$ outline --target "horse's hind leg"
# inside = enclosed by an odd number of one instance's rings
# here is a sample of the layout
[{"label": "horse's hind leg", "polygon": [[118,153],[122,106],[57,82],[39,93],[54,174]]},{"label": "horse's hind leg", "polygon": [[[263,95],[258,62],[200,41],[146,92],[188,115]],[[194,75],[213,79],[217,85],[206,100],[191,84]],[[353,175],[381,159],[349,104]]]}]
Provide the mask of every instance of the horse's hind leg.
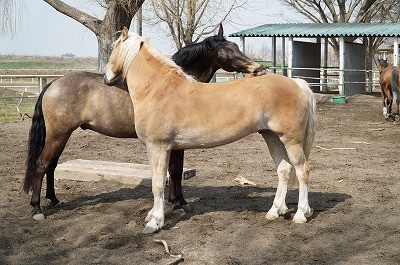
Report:
[{"label": "horse's hind leg", "polygon": [[267,144],[272,158],[275,164],[278,176],[278,184],[274,200],[272,206],[266,215],[267,220],[273,220],[286,213],[288,209],[285,201],[289,179],[294,173],[292,169],[292,166],[289,161],[286,150],[283,144],[277,135],[270,131],[266,131],[262,135]]},{"label": "horse's hind leg", "polygon": [[290,160],[292,165],[294,166],[296,175],[299,183],[299,197],[298,208],[296,213],[293,218],[293,221],[297,223],[304,223],[307,221],[306,217],[312,216],[312,210],[309,205],[308,198],[308,183],[309,169],[309,165],[304,153],[303,148],[300,144],[285,144],[286,149]]},{"label": "horse's hind leg", "polygon": [[45,146],[37,162],[37,167],[34,178],[33,183],[33,189],[31,201],[30,205],[31,204],[33,208],[33,213],[32,217],[36,220],[40,220],[45,218],[41,209],[40,204],[40,197],[42,184],[44,175],[48,172],[50,166],[58,154],[60,149],[62,149],[68,139],[68,137],[65,139],[58,139],[54,140],[51,136],[47,137]]},{"label": "horse's hind leg", "polygon": [[173,205],[173,212],[178,212],[182,210],[182,209],[186,212],[190,211],[190,207],[183,197],[182,186],[183,162],[184,164],[184,150],[172,150],[170,156],[169,161],[169,165],[168,169],[170,177],[169,192],[169,200]]},{"label": "horse's hind leg", "polygon": [[58,198],[56,196],[55,191],[54,178],[55,180],[54,173],[54,172],[58,164],[59,157],[60,157],[63,151],[68,140],[70,135],[68,135],[63,140],[64,144],[60,149],[58,152],[57,156],[55,157],[50,165],[48,170],[46,174],[46,198],[51,200],[49,206],[54,206],[58,204],[59,202]]},{"label": "horse's hind leg", "polygon": [[54,185],[54,172],[58,163],[58,158],[56,161],[52,163],[46,175],[46,182],[47,186],[46,191],[46,197],[48,200],[49,198],[51,202],[50,202],[49,206],[54,206],[58,204],[59,202],[58,198],[56,197]]}]

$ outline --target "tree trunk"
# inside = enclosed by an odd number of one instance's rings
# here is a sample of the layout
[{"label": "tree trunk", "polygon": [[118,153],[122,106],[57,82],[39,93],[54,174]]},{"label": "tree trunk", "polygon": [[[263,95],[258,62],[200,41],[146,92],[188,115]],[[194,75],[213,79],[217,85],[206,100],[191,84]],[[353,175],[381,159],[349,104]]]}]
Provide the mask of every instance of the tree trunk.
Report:
[{"label": "tree trunk", "polygon": [[98,41],[98,69],[100,73],[107,62],[112,44],[118,36],[117,32],[122,30],[123,26],[129,28],[133,17],[144,2],[144,0],[118,0],[112,1],[106,0],[105,2],[107,9],[104,19],[100,20],[87,14],[84,12],[66,4],[62,1],[58,0],[43,0],[47,3],[60,12],[68,16],[77,21],[93,32],[96,36]]},{"label": "tree trunk", "polygon": [[119,1],[111,1],[103,21],[99,25],[97,31],[95,32],[98,42],[99,57],[98,58],[99,63],[98,68],[99,72],[101,72],[108,60],[111,49],[112,44],[116,39],[119,35],[115,33],[122,30],[125,25],[129,29],[133,17],[132,13],[135,14],[140,7],[130,11],[129,6],[122,6]]}]

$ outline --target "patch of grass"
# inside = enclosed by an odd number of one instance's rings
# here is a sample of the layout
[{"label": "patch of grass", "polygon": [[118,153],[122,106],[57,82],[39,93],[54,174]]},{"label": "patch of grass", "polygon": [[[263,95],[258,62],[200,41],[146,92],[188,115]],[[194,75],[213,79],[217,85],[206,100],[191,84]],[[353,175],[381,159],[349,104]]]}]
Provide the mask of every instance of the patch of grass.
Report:
[{"label": "patch of grass", "polygon": [[[24,98],[21,103],[21,99],[17,98],[1,98],[1,97],[16,96],[20,96],[21,94],[17,92],[11,90],[5,89],[0,89],[0,118],[0,122],[12,122],[21,121],[22,119],[21,115],[24,115],[24,119],[29,119],[25,114],[29,115],[29,117],[32,117],[37,99],[37,97],[31,98]],[[28,96],[28,93],[23,94]],[[18,112],[17,107],[18,107],[20,112]]]},{"label": "patch of grass", "polygon": [[55,62],[35,61],[17,61],[13,62],[0,62],[0,69],[56,69],[73,68],[69,62]]},{"label": "patch of grass", "polygon": [[28,56],[6,55],[0,55],[0,74],[64,74],[73,71],[79,71],[84,70],[97,72],[97,58],[89,57],[71,57],[73,58],[66,57],[44,56]]}]

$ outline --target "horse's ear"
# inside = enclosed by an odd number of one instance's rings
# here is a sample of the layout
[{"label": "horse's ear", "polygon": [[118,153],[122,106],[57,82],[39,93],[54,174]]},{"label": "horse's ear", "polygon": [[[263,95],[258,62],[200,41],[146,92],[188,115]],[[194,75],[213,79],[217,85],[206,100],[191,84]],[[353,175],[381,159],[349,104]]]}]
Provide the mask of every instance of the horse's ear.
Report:
[{"label": "horse's ear", "polygon": [[217,35],[219,39],[222,39],[223,37],[223,28],[222,23],[220,23],[219,28],[218,34]]},{"label": "horse's ear", "polygon": [[125,26],[124,25],[121,35],[122,41],[125,41],[128,37],[128,28]]},{"label": "horse's ear", "polygon": [[211,51],[214,51],[215,49],[214,45],[213,44],[210,40],[206,40],[205,43],[206,48]]}]

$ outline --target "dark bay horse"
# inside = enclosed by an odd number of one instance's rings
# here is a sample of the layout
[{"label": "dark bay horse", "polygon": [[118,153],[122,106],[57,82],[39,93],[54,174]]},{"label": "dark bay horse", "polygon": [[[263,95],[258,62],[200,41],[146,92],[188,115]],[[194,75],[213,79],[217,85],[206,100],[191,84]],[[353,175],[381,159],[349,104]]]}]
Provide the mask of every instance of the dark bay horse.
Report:
[{"label": "dark bay horse", "polygon": [[[29,137],[29,147],[26,173],[23,186],[25,192],[33,190],[31,202],[33,209],[33,219],[39,220],[44,218],[40,205],[40,195],[43,178],[46,173],[47,184],[46,197],[51,200],[50,205],[55,205],[59,203],[54,191],[54,172],[60,157],[73,131],[80,127],[84,129],[89,129],[108,136],[123,138],[137,138],[133,116],[133,106],[128,92],[121,83],[110,86],[104,84],[103,75],[84,72],[77,72],[62,77],[47,85],[43,90],[39,97],[36,105]],[[221,25],[218,34],[193,45],[186,46],[173,55],[173,60],[185,70],[188,74],[193,76],[202,82],[209,82],[216,71],[221,68],[227,71],[234,71],[251,73],[255,74],[265,68],[254,62],[241,52],[236,44],[226,40],[223,36],[223,30]],[[175,208],[188,207],[182,193],[181,184],[184,154],[184,150],[172,150],[169,167],[170,178],[170,187],[169,200],[173,203]]]},{"label": "dark bay horse", "polygon": [[[381,93],[383,108],[383,114],[385,118],[390,120],[394,120],[395,116],[400,114],[399,112],[400,96],[399,88],[400,84],[399,73],[400,68],[398,67],[388,65],[387,61],[381,58],[382,59],[378,59],[378,67],[380,74],[380,79]],[[397,112],[392,114],[392,106],[395,99],[397,108]]]},{"label": "dark bay horse", "polygon": [[164,189],[171,150],[201,148],[210,148],[234,142],[252,133],[260,133],[265,140],[276,165],[279,181],[273,205],[266,215],[266,219],[275,219],[288,211],[285,201],[289,179],[294,176],[290,172],[295,172],[299,185],[298,207],[292,221],[304,224],[312,213],[308,199],[309,156],[314,138],[316,121],[315,98],[307,82],[301,79],[294,79],[274,74],[247,77],[228,82],[207,84],[198,82],[183,72],[181,68],[152,47],[145,38],[133,33],[124,28],[114,47],[107,64],[104,69],[106,82],[111,82],[122,74],[126,81],[135,111],[134,115],[136,132],[139,138],[146,146],[152,172],[152,188],[154,203],[146,218],[144,233],[153,233],[164,226]]}]

